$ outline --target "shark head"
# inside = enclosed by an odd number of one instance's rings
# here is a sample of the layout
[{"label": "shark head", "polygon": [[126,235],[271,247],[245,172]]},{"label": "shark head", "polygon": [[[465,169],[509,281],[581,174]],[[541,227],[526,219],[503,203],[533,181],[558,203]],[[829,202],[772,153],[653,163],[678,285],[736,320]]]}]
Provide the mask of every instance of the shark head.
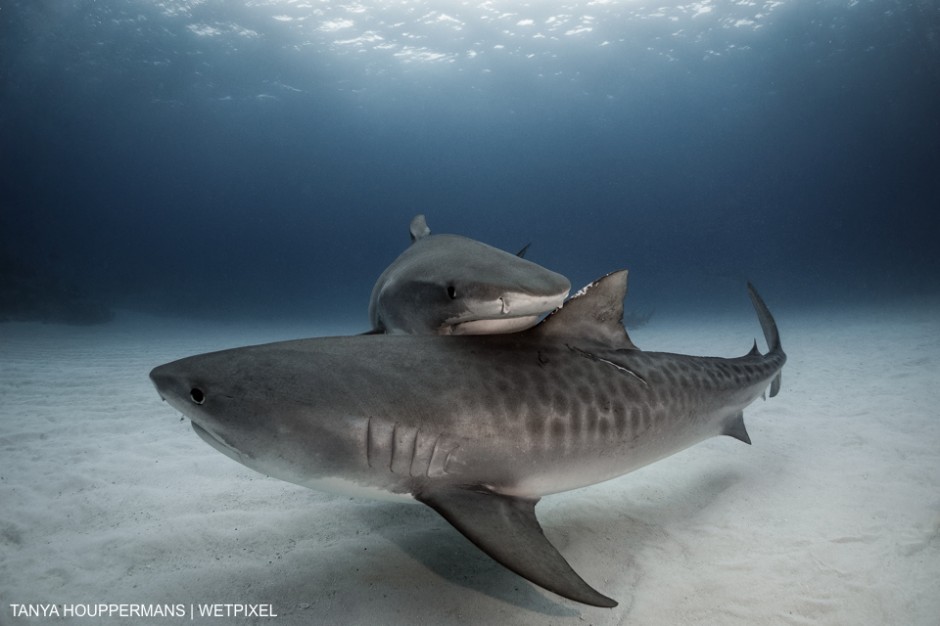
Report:
[{"label": "shark head", "polygon": [[516,332],[533,326],[545,314],[560,306],[570,292],[570,282],[563,276],[522,258],[478,241],[455,235],[430,235],[422,217],[418,216],[412,226],[413,244],[384,271],[374,287],[370,304],[370,316],[374,328],[389,333],[428,334],[495,334]]},{"label": "shark head", "polygon": [[[355,423],[351,423],[347,416],[322,402],[321,389],[303,385],[291,385],[292,392],[286,402],[273,404],[270,399],[292,374],[294,364],[301,370],[310,360],[309,355],[298,355],[295,361],[288,355],[271,356],[271,368],[246,369],[231,349],[185,358],[156,367],[150,372],[150,378],[162,399],[191,420],[192,428],[205,442],[232,459],[263,474],[319,490],[375,497],[391,497],[388,493],[374,493],[338,476],[355,475],[360,457],[356,450],[362,439]],[[267,357],[263,347],[252,353],[252,360],[263,363]],[[329,371],[329,355],[320,355],[322,369]],[[309,415],[312,405],[318,406],[318,419],[310,420]]]}]

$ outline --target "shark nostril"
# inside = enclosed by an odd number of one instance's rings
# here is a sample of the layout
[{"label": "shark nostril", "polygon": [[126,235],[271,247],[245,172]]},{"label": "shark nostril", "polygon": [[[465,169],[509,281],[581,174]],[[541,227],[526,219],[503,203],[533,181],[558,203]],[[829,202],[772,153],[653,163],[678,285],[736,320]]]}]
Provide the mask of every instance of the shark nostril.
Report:
[{"label": "shark nostril", "polygon": [[205,400],[205,394],[199,387],[193,387],[190,392],[190,397],[193,402],[198,405],[204,404]]},{"label": "shark nostril", "polygon": [[499,300],[501,308],[501,314],[508,314],[510,311],[510,307],[508,299],[504,297],[500,297]]},{"label": "shark nostril", "polygon": [[449,298],[453,300],[457,298],[457,291],[455,286],[453,285],[448,285],[447,288],[447,294]]}]

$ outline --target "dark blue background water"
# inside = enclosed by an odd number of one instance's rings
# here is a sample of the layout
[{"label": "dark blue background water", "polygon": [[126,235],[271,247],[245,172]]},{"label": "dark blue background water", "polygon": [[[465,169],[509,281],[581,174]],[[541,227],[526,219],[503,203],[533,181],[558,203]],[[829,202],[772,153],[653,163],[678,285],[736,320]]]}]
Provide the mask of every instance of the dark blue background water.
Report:
[{"label": "dark blue background water", "polygon": [[804,305],[893,300],[940,290],[940,10],[935,2],[700,2],[684,6],[638,2],[364,4],[255,2],[7,0],[0,7],[0,222],[5,273],[20,276],[5,298],[25,289],[22,278],[116,307],[185,314],[362,320],[375,277],[408,244],[407,225],[414,213],[424,212],[433,231],[463,234],[514,251],[531,241],[529,258],[570,277],[575,288],[612,269],[631,268],[631,301],[642,309],[720,305],[733,292],[743,308],[743,279],[754,280],[770,302]]}]

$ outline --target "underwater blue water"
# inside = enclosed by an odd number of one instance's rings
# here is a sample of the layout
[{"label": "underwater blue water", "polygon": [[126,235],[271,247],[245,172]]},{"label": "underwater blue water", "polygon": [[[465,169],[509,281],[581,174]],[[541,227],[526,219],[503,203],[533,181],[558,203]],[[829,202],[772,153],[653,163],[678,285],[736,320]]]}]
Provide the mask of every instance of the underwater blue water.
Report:
[{"label": "underwater blue water", "polygon": [[257,316],[367,321],[366,307],[373,281],[408,243],[408,221],[424,212],[432,231],[463,234],[514,252],[531,241],[528,258],[570,277],[574,288],[621,266],[631,269],[631,303],[642,310],[731,306],[747,312],[742,283],[749,278],[779,307],[897,299],[940,291],[940,115],[940,7],[934,2],[859,1],[535,2],[308,2],[192,0],[6,0],[0,7],[0,271],[5,302],[78,297],[110,308],[217,317]]}]

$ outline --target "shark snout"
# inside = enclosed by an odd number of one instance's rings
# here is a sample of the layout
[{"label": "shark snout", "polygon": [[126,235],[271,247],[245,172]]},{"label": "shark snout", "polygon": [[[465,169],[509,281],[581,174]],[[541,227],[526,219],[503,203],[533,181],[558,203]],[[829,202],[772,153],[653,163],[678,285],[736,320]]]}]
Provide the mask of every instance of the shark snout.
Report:
[{"label": "shark snout", "polygon": [[150,378],[155,387],[160,398],[168,403],[181,412],[190,417],[193,410],[198,408],[205,402],[206,392],[202,386],[193,383],[181,368],[177,366],[177,362],[162,365],[155,368],[150,372]]},{"label": "shark snout", "polygon": [[164,366],[160,366],[151,370],[149,375],[150,379],[162,401],[166,401],[164,391],[169,385],[169,378],[164,370]]},{"label": "shark snout", "polygon": [[496,303],[498,307],[497,316],[506,316],[531,315],[545,312],[547,310],[551,310],[554,297],[535,296],[531,296],[527,294],[508,292],[498,298]]},{"label": "shark snout", "polygon": [[542,314],[560,306],[567,295],[567,291],[547,295],[539,294],[535,295],[522,292],[507,292],[500,296],[498,300],[501,315],[514,315],[518,316]]},{"label": "shark snout", "polygon": [[562,305],[567,291],[549,295],[536,294],[515,290],[505,291],[494,297],[466,301],[467,309],[459,315],[447,320],[449,327],[449,334],[461,335],[474,334],[497,334],[519,332],[536,324],[543,315]]}]

